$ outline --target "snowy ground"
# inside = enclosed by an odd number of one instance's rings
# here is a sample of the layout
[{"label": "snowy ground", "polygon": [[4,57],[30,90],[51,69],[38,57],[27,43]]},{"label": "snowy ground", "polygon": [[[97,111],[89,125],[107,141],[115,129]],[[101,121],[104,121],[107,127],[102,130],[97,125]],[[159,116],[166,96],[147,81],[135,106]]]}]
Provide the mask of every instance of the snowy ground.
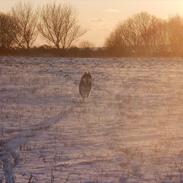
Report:
[{"label": "snowy ground", "polygon": [[[12,57],[0,57],[0,144],[8,144],[19,156],[19,161],[13,169],[17,183],[28,183],[31,173],[35,183],[62,183],[66,182],[75,183],[97,182],[102,183],[120,183],[124,182],[135,183],[157,182],[176,183],[183,181],[183,60],[179,59],[96,59],[37,58]],[[81,76],[85,71],[90,71],[93,78],[93,86],[90,97],[83,103],[80,98],[78,91],[78,87]],[[0,162],[0,182],[5,182],[3,172],[3,166]],[[4,147],[0,145],[0,157]]]}]

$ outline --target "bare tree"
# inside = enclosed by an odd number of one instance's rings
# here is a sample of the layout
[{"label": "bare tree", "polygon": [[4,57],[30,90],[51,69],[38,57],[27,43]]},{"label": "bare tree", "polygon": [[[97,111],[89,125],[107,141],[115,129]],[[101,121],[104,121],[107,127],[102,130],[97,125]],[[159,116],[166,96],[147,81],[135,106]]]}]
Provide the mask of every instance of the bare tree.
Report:
[{"label": "bare tree", "polygon": [[179,54],[177,55],[183,54],[183,32],[182,34],[183,30],[183,19],[179,16],[174,16],[176,17],[171,17],[168,21],[168,34],[170,50],[171,50],[172,54]]},{"label": "bare tree", "polygon": [[0,13],[0,47],[3,48],[9,48],[13,46],[15,42],[15,38],[17,33],[17,27],[16,22],[15,22],[13,17],[8,14]]},{"label": "bare tree", "polygon": [[66,48],[70,48],[75,41],[85,33],[85,31],[83,31],[78,23],[78,21],[73,9],[71,6],[63,4],[58,4],[55,3],[51,4],[46,4],[46,5],[42,7],[40,18],[40,22],[38,26],[39,31],[43,37],[44,38],[50,43],[59,49],[60,48],[64,49]]},{"label": "bare tree", "polygon": [[80,42],[79,47],[85,49],[87,49],[94,48],[94,44],[92,42],[85,40],[87,41],[84,41]]},{"label": "bare tree", "polygon": [[137,14],[128,19],[124,22],[118,25],[116,29],[114,30],[106,41],[105,45],[109,48],[113,48],[115,50],[128,52],[132,53],[149,52],[149,51],[153,52],[157,51],[158,48],[159,50],[159,45],[162,44],[161,41],[163,38],[164,34],[164,24],[162,20],[155,17],[145,12],[144,12]]},{"label": "bare tree", "polygon": [[37,29],[38,15],[37,11],[33,9],[33,8],[30,4],[20,3],[13,8],[12,9],[12,15],[16,20],[16,21],[18,28],[18,33],[16,37],[16,42],[19,47],[29,49],[33,44],[36,40],[38,33]]}]

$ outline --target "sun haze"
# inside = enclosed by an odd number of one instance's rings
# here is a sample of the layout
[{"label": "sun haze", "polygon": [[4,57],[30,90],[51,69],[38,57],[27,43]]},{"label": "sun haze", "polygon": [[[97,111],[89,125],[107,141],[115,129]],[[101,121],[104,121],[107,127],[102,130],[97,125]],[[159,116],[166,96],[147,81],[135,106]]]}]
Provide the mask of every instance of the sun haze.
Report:
[{"label": "sun haze", "polygon": [[[82,38],[82,40],[88,40],[96,46],[102,46],[106,38],[109,34],[119,22],[134,14],[138,13],[142,11],[146,11],[156,16],[164,18],[168,18],[169,16],[173,16],[178,14],[181,15],[183,14],[183,0],[147,0],[149,1],[143,0],[127,0],[129,1],[123,0],[71,0],[69,1],[65,1],[74,7],[77,11],[78,17],[79,17],[79,21],[83,28],[87,30],[87,32]],[[20,0],[0,0],[0,5],[1,11],[6,11],[10,9],[15,4]],[[26,2],[29,2],[35,6],[40,6],[45,3],[51,1],[45,0],[26,0]]]}]

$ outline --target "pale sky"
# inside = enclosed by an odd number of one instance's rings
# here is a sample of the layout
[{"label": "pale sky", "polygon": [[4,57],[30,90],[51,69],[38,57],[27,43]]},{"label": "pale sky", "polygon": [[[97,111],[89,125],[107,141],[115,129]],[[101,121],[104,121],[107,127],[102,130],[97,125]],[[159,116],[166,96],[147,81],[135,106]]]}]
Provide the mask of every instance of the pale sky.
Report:
[{"label": "pale sky", "polygon": [[[87,29],[87,33],[80,40],[88,40],[92,42],[96,46],[102,46],[106,38],[119,22],[134,14],[142,11],[146,11],[150,13],[159,17],[166,18],[179,14],[179,15],[183,15],[183,0],[65,0],[64,2],[68,2],[71,5],[76,9],[81,26],[85,29]],[[0,10],[5,11],[9,10],[15,4],[21,0],[0,0]],[[44,4],[46,2],[50,2],[53,0],[24,0],[27,2],[32,2],[35,6]],[[59,2],[63,2],[62,0],[56,0]]]}]

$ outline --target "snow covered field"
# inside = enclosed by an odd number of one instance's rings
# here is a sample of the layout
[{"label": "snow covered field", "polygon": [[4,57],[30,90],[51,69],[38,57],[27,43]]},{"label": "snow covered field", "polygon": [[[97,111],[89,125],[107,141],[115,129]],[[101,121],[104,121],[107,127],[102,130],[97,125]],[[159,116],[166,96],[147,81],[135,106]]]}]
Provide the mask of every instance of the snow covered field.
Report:
[{"label": "snow covered field", "polygon": [[[48,58],[0,57],[0,161],[0,182],[5,182],[3,168],[4,157],[8,156],[11,165],[16,160],[13,170],[16,183],[27,183],[31,175],[33,183],[84,183],[88,182],[99,183],[138,183],[159,182],[174,183],[183,181],[183,59],[126,59],[84,59]],[[78,87],[81,76],[86,71],[90,71],[93,78],[93,86],[90,97],[83,103],[79,95]]]}]

